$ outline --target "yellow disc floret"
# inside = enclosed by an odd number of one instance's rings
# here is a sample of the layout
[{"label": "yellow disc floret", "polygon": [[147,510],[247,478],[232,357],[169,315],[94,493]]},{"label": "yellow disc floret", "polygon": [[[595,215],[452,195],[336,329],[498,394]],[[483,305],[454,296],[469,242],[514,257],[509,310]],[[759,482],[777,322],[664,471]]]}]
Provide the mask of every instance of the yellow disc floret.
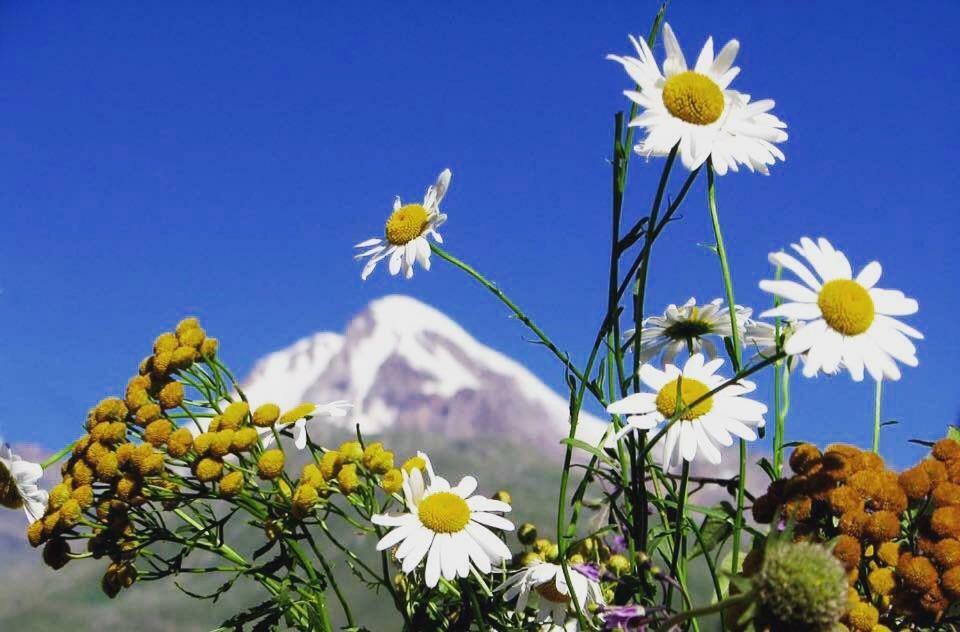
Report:
[{"label": "yellow disc floret", "polygon": [[261,478],[268,480],[273,480],[279,477],[283,472],[285,459],[283,451],[278,449],[272,449],[264,452],[260,457],[257,464],[258,473]]},{"label": "yellow disc floret", "polygon": [[161,389],[157,397],[160,406],[164,409],[170,409],[178,407],[182,404],[184,397],[184,386],[180,383],[175,381],[167,384]]},{"label": "yellow disc floret", "polygon": [[672,380],[660,389],[656,398],[656,406],[659,412],[669,419],[676,413],[678,403],[677,399],[678,391],[684,408],[679,418],[688,421],[694,420],[709,412],[713,407],[712,397],[707,397],[695,405],[691,405],[710,391],[706,384],[693,378],[682,378],[678,390],[678,380]]},{"label": "yellow disc floret", "polygon": [[381,486],[384,491],[389,494],[399,493],[402,489],[403,481],[403,477],[402,472],[398,469],[392,469],[382,476]]},{"label": "yellow disc floret", "polygon": [[441,491],[428,496],[421,501],[418,508],[418,515],[421,522],[429,529],[437,533],[456,533],[463,530],[470,521],[471,511],[464,499],[452,492]]},{"label": "yellow disc floret", "polygon": [[357,441],[350,441],[340,445],[337,451],[341,454],[342,461],[346,463],[357,463],[362,460],[364,453],[362,445]]},{"label": "yellow disc floret", "polygon": [[429,222],[429,213],[421,204],[409,204],[400,207],[391,214],[386,223],[385,230],[385,235],[388,242],[394,245],[404,245],[420,236],[426,228]]},{"label": "yellow disc floret", "polygon": [[723,92],[717,84],[706,75],[692,71],[687,71],[676,74],[667,79],[663,89],[662,99],[665,107],[673,116],[691,124],[700,125],[708,125],[717,121],[723,113],[725,104]]},{"label": "yellow disc floret", "polygon": [[244,483],[244,477],[242,471],[234,470],[225,475],[220,481],[219,493],[223,497],[228,498],[234,496],[242,490]]},{"label": "yellow disc floret", "polygon": [[836,331],[847,336],[853,336],[866,332],[874,320],[875,312],[873,301],[866,289],[855,281],[844,279],[835,279],[824,284],[818,295],[817,303],[827,324]]},{"label": "yellow disc floret", "polygon": [[342,466],[337,476],[337,481],[343,494],[351,494],[360,484],[360,479],[357,473],[357,466],[354,464],[347,464]]},{"label": "yellow disc floret", "polygon": [[276,404],[270,403],[262,405],[255,410],[253,414],[253,425],[260,427],[272,427],[280,416],[280,409]]},{"label": "yellow disc floret", "polygon": [[221,429],[236,429],[245,419],[249,411],[249,405],[243,401],[232,403],[223,411],[219,427]]}]

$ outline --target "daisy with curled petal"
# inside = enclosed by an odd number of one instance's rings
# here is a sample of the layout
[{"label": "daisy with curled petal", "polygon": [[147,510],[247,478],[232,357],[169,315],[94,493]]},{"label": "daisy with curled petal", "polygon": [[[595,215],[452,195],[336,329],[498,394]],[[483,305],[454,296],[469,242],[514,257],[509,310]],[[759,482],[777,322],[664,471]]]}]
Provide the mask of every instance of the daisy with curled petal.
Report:
[{"label": "daisy with curled petal", "polygon": [[511,511],[510,504],[474,494],[478,482],[471,476],[465,477],[454,487],[447,480],[435,475],[429,458],[422,452],[417,455],[423,459],[429,479],[425,482],[419,469],[415,469],[409,474],[403,469],[403,492],[407,513],[397,516],[385,514],[374,515],[371,520],[374,524],[393,528],[377,543],[377,550],[382,551],[398,545],[395,558],[402,561],[402,571],[407,574],[413,572],[426,557],[425,580],[428,587],[435,587],[441,576],[449,580],[468,575],[472,566],[482,573],[490,573],[494,565],[510,558],[511,554],[505,543],[490,528],[507,531],[514,530],[512,522],[497,514]]},{"label": "daisy with curled petal", "polygon": [[426,271],[430,269],[430,247],[427,237],[432,236],[439,244],[443,241],[437,229],[448,217],[439,210],[439,205],[448,188],[452,175],[450,169],[445,169],[438,177],[436,183],[428,188],[421,204],[414,203],[402,205],[399,197],[395,198],[393,211],[386,223],[384,238],[373,238],[358,244],[354,247],[366,250],[356,255],[355,259],[369,258],[360,276],[364,281],[373,271],[379,261],[388,258],[388,266],[391,275],[395,275],[402,270],[408,279],[413,276],[414,263],[419,262]]},{"label": "daisy with curled petal", "polygon": [[642,111],[629,125],[643,128],[648,133],[634,149],[638,154],[649,156],[667,156],[676,146],[684,167],[694,171],[710,157],[717,173],[723,175],[729,170],[737,171],[740,164],[767,175],[769,165],[786,158],[775,144],[787,140],[786,124],[770,113],[775,104],[772,100],[751,101],[750,96],[728,88],[741,69],[732,65],[739,49],[738,40],[730,40],[715,57],[712,37],[708,38],[691,71],[673,31],[667,23],[662,29],[666,55],[662,73],[649,46],[643,39],[630,38],[637,52],[637,57],[611,55],[607,58],[621,63],[639,89],[625,91],[625,95],[641,107]]},{"label": "daisy with curled petal", "polygon": [[681,369],[669,363],[662,372],[648,363],[640,367],[640,380],[653,391],[632,394],[609,405],[606,410],[611,414],[626,415],[626,425],[616,437],[618,439],[628,432],[650,430],[680,413],[675,422],[667,429],[663,444],[662,459],[664,467],[670,467],[674,462],[674,458],[692,461],[699,451],[712,464],[719,464],[722,456],[716,444],[726,447],[734,443],[731,435],[751,441],[758,437],[752,427],[762,427],[765,423],[766,405],[743,396],[757,389],[755,384],[744,379],[706,396],[727,380],[715,374],[724,361],[718,358],[705,363],[703,354],[693,354]]},{"label": "daisy with curled petal", "polygon": [[[345,400],[338,400],[325,404],[302,404],[282,415],[279,420],[280,424],[293,424],[294,443],[297,450],[302,450],[306,447],[308,435],[306,423],[315,417],[322,416],[341,418],[346,416],[353,405]],[[262,427],[257,429],[261,436],[264,448],[270,446],[274,441],[273,427]]]},{"label": "daisy with curled petal", "polygon": [[[663,316],[652,316],[643,320],[641,330],[641,344],[640,361],[646,363],[663,352],[663,363],[673,363],[675,359],[685,349],[690,353],[704,352],[708,358],[718,357],[718,347],[711,337],[715,336],[721,339],[731,335],[732,329],[728,307],[723,306],[722,299],[717,299],[705,305],[697,305],[695,298],[690,298],[683,306],[669,305]],[[737,306],[737,320],[741,338],[744,336],[744,324],[752,314],[752,309]],[[628,329],[623,336],[628,340],[627,351],[631,350],[635,329]]]},{"label": "daisy with curled petal", "polygon": [[[755,354],[764,359],[772,358],[777,354],[779,341],[780,345],[804,324],[799,321],[784,321],[780,323],[779,336],[775,325],[764,321],[747,319],[744,324],[744,350],[754,350]],[[805,359],[806,353],[787,357],[787,366],[791,371],[795,367],[798,359]]]},{"label": "daisy with curled petal", "polygon": [[895,361],[917,367],[916,348],[909,338],[923,339],[922,333],[893,317],[909,315],[918,312],[918,303],[897,290],[875,288],[883,270],[877,261],[867,264],[856,277],[846,256],[823,237],[815,241],[805,237],[791,247],[808,262],[813,272],[803,263],[786,252],[772,253],[769,257],[771,262],[793,272],[803,283],[787,280],[765,280],[760,282],[760,288],[790,301],[763,313],[762,317],[782,317],[804,322],[804,326],[785,341],[783,350],[790,355],[806,353],[803,375],[813,377],[821,370],[829,374],[837,373],[841,367],[846,367],[855,381],[863,380],[864,368],[875,380],[900,378],[901,372]]},{"label": "daisy with curled petal", "polygon": [[[539,561],[516,572],[495,590],[504,592],[504,601],[511,601],[516,598],[516,612],[521,613],[525,610],[531,595],[538,601],[537,623],[543,623],[549,620],[556,626],[562,626],[569,612],[575,611],[566,579],[560,565]],[[598,581],[579,571],[574,565],[569,570],[574,593],[581,611],[585,611],[590,604],[604,605],[605,601]]]},{"label": "daisy with curled petal", "polygon": [[38,482],[43,474],[43,469],[40,464],[28,461],[13,453],[9,445],[3,443],[0,447],[0,505],[12,509],[23,508],[29,521],[33,522],[42,518],[44,514],[48,499],[48,493],[39,487]]}]

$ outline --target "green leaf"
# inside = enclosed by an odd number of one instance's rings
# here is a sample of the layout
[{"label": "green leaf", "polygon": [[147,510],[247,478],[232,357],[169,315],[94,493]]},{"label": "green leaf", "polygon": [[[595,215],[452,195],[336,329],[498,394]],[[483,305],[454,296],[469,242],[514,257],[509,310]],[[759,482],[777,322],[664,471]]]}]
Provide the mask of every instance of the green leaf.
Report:
[{"label": "green leaf", "polygon": [[701,530],[701,536],[702,542],[698,542],[698,547],[689,558],[691,560],[703,554],[708,553],[724,543],[733,532],[733,526],[727,518],[722,519],[709,515],[705,517]]},{"label": "green leaf", "polygon": [[947,437],[956,441],[960,441],[960,427],[952,425],[947,427]]},{"label": "green leaf", "polygon": [[[731,549],[722,559],[717,569],[719,575],[718,580],[721,594],[725,599],[729,594],[729,589],[731,578],[730,571],[733,558],[733,553]],[[743,561],[745,560],[747,553],[740,550],[738,568],[742,568]],[[714,593],[714,603],[716,603],[716,596]]]},{"label": "green leaf", "polygon": [[583,441],[576,439],[566,438],[561,441],[562,443],[584,451],[595,456],[610,467],[618,467],[618,464],[613,461],[607,454],[600,449]]}]

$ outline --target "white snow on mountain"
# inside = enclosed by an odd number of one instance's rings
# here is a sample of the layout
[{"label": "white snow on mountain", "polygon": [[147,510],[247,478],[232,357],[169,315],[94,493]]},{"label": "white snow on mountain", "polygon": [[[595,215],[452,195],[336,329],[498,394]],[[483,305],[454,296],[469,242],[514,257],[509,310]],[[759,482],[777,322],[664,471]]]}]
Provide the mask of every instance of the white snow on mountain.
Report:
[{"label": "white snow on mountain", "polygon": [[[393,428],[435,432],[451,438],[464,438],[487,434],[505,434],[522,441],[531,441],[545,447],[558,446],[568,429],[568,400],[556,393],[518,362],[480,343],[454,321],[436,309],[410,297],[394,295],[374,301],[348,324],[345,334],[317,333],[259,360],[242,386],[251,403],[275,402],[284,410],[305,401],[322,402],[343,399],[354,403],[353,414],[346,419],[348,424],[358,423],[366,434]],[[606,428],[606,422],[583,413],[579,438],[595,442]]]}]

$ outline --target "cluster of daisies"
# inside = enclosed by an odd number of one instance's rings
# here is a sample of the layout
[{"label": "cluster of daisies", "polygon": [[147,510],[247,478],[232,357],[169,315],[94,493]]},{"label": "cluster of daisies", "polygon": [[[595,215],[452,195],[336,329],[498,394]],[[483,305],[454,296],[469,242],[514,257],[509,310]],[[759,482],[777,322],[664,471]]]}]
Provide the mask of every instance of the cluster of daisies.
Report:
[{"label": "cluster of daisies", "polygon": [[[627,347],[639,351],[641,382],[649,389],[610,404],[608,413],[625,416],[626,423],[620,436],[630,431],[649,431],[667,423],[661,456],[665,466],[700,455],[713,464],[721,461],[720,447],[731,445],[735,437],[751,441],[757,438],[756,428],[764,426],[765,405],[747,397],[757,386],[748,380],[729,381],[718,372],[723,364],[717,352],[734,333],[761,360],[786,355],[791,366],[802,360],[804,375],[834,374],[845,368],[857,382],[868,372],[875,380],[898,380],[901,374],[897,363],[916,366],[916,349],[911,339],[923,338],[920,332],[896,318],[917,312],[917,302],[898,291],[876,288],[881,274],[881,264],[872,261],[855,276],[849,260],[826,239],[803,238],[791,247],[802,260],[784,251],[771,253],[769,262],[794,274],[800,280],[764,280],[759,287],[777,297],[778,306],[760,315],[777,320],[773,323],[752,319],[753,310],[735,305],[733,315],[720,299],[701,306],[692,298],[682,306],[670,305],[663,315],[644,319],[640,332],[627,331]],[[768,99],[756,100],[729,87],[741,71],[734,63],[740,44],[732,39],[716,55],[712,38],[708,38],[691,69],[672,29],[665,23],[662,31],[666,57],[660,66],[646,41],[631,37],[637,57],[612,55],[608,58],[620,63],[637,86],[624,94],[640,107],[630,124],[646,133],[633,150],[644,156],[666,156],[675,151],[686,169],[697,170],[708,160],[719,176],[742,167],[765,174],[776,161],[786,159],[776,145],[787,140],[786,124],[771,113],[775,103]],[[383,236],[359,243],[357,259],[368,259],[361,276],[366,280],[380,260],[388,259],[390,272],[411,277],[416,261],[429,270],[431,247],[427,237],[443,242],[436,228],[448,217],[438,207],[450,184],[451,172],[447,168],[427,190],[423,203],[402,205],[398,197]]]}]

